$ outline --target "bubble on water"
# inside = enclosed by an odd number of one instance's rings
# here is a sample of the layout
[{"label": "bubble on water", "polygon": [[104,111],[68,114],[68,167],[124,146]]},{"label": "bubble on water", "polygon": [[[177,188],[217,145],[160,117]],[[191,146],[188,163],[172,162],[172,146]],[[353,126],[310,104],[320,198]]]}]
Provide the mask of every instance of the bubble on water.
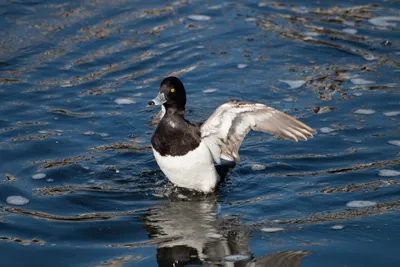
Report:
[{"label": "bubble on water", "polygon": [[95,132],[93,131],[87,131],[83,133],[84,135],[91,136],[95,134]]},{"label": "bubble on water", "polygon": [[100,133],[100,136],[103,137],[107,137],[110,135],[107,133]]},{"label": "bubble on water", "polygon": [[392,111],[388,112],[386,112],[382,113],[386,116],[392,117],[390,116],[396,116],[400,114],[400,111]]},{"label": "bubble on water", "polygon": [[274,219],[273,221],[272,219],[272,222],[277,223],[281,223],[282,221],[278,219]]},{"label": "bubble on water", "polygon": [[391,140],[389,141],[388,142],[388,143],[395,146],[399,146],[400,148],[400,140]]},{"label": "bubble on water", "polygon": [[322,127],[321,129],[320,127],[320,132],[325,134],[330,133],[335,131],[336,130],[328,127]]},{"label": "bubble on water", "polygon": [[135,104],[134,103],[136,102],[133,99],[129,98],[118,98],[113,101],[119,105]]},{"label": "bubble on water", "polygon": [[223,236],[221,234],[215,233],[208,233],[207,232],[206,237],[213,239],[221,239]]},{"label": "bubble on water", "polygon": [[351,82],[356,85],[364,85],[373,84],[376,82],[374,81],[368,80],[360,78],[354,78],[349,80],[351,81]]},{"label": "bubble on water", "polygon": [[371,115],[376,113],[376,111],[371,109],[358,109],[353,112],[356,114]]},{"label": "bubble on water", "polygon": [[267,6],[267,3],[261,2],[258,4],[258,7],[262,7]]},{"label": "bubble on water", "polygon": [[262,164],[253,164],[251,167],[252,170],[255,171],[259,171],[264,170],[268,167],[266,165]]},{"label": "bubble on water", "polygon": [[344,229],[344,225],[335,225],[331,227],[333,230],[340,230]]},{"label": "bubble on water", "polygon": [[6,198],[6,202],[11,205],[25,205],[29,203],[30,201],[30,200],[22,196],[10,196]]},{"label": "bubble on water", "polygon": [[41,179],[42,179],[46,177],[46,174],[42,173],[36,173],[38,174],[35,174],[31,177],[34,179],[38,179],[36,180]]},{"label": "bubble on water", "polygon": [[225,257],[224,260],[224,261],[229,262],[233,262],[249,260],[251,257],[250,255],[244,254],[237,254],[235,255],[230,255]]},{"label": "bubble on water", "polygon": [[190,15],[187,17],[191,20],[198,21],[207,21],[211,20],[211,17],[206,15]]},{"label": "bubble on water", "polygon": [[278,80],[281,82],[285,83],[289,85],[290,89],[295,89],[299,88],[305,84],[307,82],[304,80]]},{"label": "bubble on water", "polygon": [[293,98],[289,97],[288,98],[284,98],[283,101],[288,102],[292,102],[295,100]]},{"label": "bubble on water", "polygon": [[355,96],[362,96],[363,94],[359,92],[356,92],[352,94]]},{"label": "bubble on water", "polygon": [[356,201],[351,201],[346,204],[347,207],[355,208],[359,208],[375,206],[378,203],[371,201],[367,201],[360,200]]},{"label": "bubble on water", "polygon": [[276,227],[268,227],[260,229],[262,232],[271,233],[281,232],[285,230],[284,228]]},{"label": "bubble on water", "polygon": [[357,29],[349,28],[346,28],[342,29],[342,32],[349,34],[356,34],[358,32]]},{"label": "bubble on water", "polygon": [[46,180],[46,181],[50,183],[53,182],[54,182],[54,180],[50,178]]},{"label": "bubble on water", "polygon": [[240,69],[246,68],[248,65],[246,64],[237,64],[237,68]]},{"label": "bubble on water", "polygon": [[377,16],[379,17],[372,18],[367,21],[375,26],[387,27],[391,26],[392,27],[396,27],[396,23],[389,22],[392,21],[400,21],[400,16]]},{"label": "bubble on water", "polygon": [[202,45],[198,45],[200,46],[197,46],[194,48],[199,49],[204,49],[206,47]]},{"label": "bubble on water", "polygon": [[39,131],[38,132],[38,133],[43,134],[47,134],[50,132],[45,130],[41,130]]},{"label": "bubble on water", "polygon": [[218,91],[218,89],[216,88],[211,88],[203,90],[203,93],[207,93],[205,94],[209,93],[213,93]]},{"label": "bubble on water", "polygon": [[400,176],[400,171],[398,171],[387,169],[382,169],[384,170],[380,170],[378,174],[379,176],[388,177]]}]

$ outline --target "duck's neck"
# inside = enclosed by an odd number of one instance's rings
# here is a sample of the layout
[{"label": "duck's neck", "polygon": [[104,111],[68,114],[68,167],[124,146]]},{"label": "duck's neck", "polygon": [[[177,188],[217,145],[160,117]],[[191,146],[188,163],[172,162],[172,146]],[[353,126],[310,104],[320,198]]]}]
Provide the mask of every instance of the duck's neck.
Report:
[{"label": "duck's neck", "polygon": [[175,116],[184,118],[185,109],[183,108],[179,108],[174,105],[168,105],[164,104],[164,106],[166,110],[166,116]]}]

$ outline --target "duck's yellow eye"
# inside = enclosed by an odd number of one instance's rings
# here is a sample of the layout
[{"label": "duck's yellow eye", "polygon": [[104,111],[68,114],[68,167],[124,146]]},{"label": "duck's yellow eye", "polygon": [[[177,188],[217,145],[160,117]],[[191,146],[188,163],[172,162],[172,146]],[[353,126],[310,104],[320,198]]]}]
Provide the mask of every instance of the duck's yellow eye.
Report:
[{"label": "duck's yellow eye", "polygon": [[171,88],[170,92],[171,90],[171,93],[173,93],[175,92],[175,88]]}]

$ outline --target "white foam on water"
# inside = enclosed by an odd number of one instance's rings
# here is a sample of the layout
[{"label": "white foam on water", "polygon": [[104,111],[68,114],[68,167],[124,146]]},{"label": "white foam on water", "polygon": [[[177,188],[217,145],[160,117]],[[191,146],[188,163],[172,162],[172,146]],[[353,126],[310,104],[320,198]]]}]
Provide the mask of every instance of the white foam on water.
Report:
[{"label": "white foam on water", "polygon": [[375,206],[377,203],[372,201],[368,201],[359,200],[355,201],[351,201],[346,204],[347,207],[355,208],[359,208]]},{"label": "white foam on water", "polygon": [[400,111],[392,111],[388,112],[386,112],[382,113],[386,116],[392,117],[390,116],[396,116],[400,114]]},{"label": "white foam on water", "polygon": [[400,140],[392,140],[388,141],[388,145],[389,144],[396,146],[399,146],[400,148]]},{"label": "white foam on water", "polygon": [[252,257],[250,255],[242,254],[237,254],[235,255],[230,255],[225,257],[224,260],[224,261],[229,262],[234,262],[248,260]]},{"label": "white foam on water", "polygon": [[377,16],[379,17],[372,18],[368,20],[368,22],[376,26],[387,27],[391,26],[392,27],[396,27],[396,23],[389,22],[392,21],[400,21],[400,16]]},{"label": "white foam on water", "polygon": [[136,102],[133,99],[129,98],[118,98],[113,101],[119,105],[135,104],[134,103]]},{"label": "white foam on water", "polygon": [[283,101],[288,102],[292,102],[295,100],[293,98],[289,97],[288,98],[284,98]]},{"label": "white foam on water", "polygon": [[325,134],[330,133],[335,131],[336,130],[328,127],[322,127],[321,129],[320,127],[320,132]]},{"label": "white foam on water", "polygon": [[331,227],[333,230],[340,230],[344,229],[344,225],[335,225]]},{"label": "white foam on water", "polygon": [[263,170],[267,168],[267,166],[262,164],[253,164],[251,167],[252,170],[255,171],[259,171]]},{"label": "white foam on water", "polygon": [[246,64],[237,64],[237,68],[240,69],[246,68],[248,65]]},{"label": "white foam on water", "polygon": [[285,230],[284,228],[276,227],[268,227],[260,229],[262,232],[270,233],[274,233],[281,232]]},{"label": "white foam on water", "polygon": [[50,178],[46,180],[46,181],[50,183],[53,182],[54,182],[54,180]]},{"label": "white foam on water", "polygon": [[376,82],[374,81],[368,80],[360,78],[354,78],[349,80],[351,81],[351,82],[356,85],[364,85],[373,84]]},{"label": "white foam on water", "polygon": [[100,136],[103,137],[107,137],[110,135],[107,133],[100,133]]},{"label": "white foam on water", "polygon": [[22,196],[10,196],[6,198],[6,202],[11,205],[17,205],[19,206],[28,204],[30,201],[30,200]]},{"label": "white foam on water", "polygon": [[211,20],[211,17],[206,15],[190,15],[187,17],[191,20],[198,21],[207,21]]},{"label": "white foam on water", "polygon": [[371,109],[358,109],[353,112],[356,114],[371,115],[376,113],[376,111]]},{"label": "white foam on water", "polygon": [[289,85],[290,89],[295,89],[299,88],[305,84],[307,82],[304,80],[278,80],[281,82],[285,83]]},{"label": "white foam on water", "polygon": [[400,171],[391,170],[389,169],[384,169],[379,171],[378,175],[384,177],[389,177],[400,176]]},{"label": "white foam on water", "polygon": [[357,33],[358,32],[357,29],[349,28],[346,28],[342,29],[342,32],[349,34],[353,34],[352,35]]},{"label": "white foam on water", "polygon": [[363,94],[359,92],[356,92],[352,94],[355,96],[362,96]]},{"label": "white foam on water", "polygon": [[36,173],[38,174],[34,174],[32,177],[32,179],[39,180],[37,179],[42,179],[46,177],[46,174],[42,173]]},{"label": "white foam on water", "polygon": [[211,88],[203,90],[203,93],[213,93],[218,91],[218,89],[216,88]]},{"label": "white foam on water", "polygon": [[84,135],[91,136],[95,134],[95,132],[91,131],[87,131],[83,133]]}]

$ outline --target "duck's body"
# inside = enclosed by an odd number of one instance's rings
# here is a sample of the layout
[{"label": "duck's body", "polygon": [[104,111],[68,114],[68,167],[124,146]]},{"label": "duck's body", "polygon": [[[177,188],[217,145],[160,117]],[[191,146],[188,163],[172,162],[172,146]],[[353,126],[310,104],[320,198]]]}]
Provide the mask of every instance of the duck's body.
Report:
[{"label": "duck's body", "polygon": [[163,111],[156,130],[151,140],[154,156],[161,169],[170,181],[178,186],[196,190],[207,193],[215,189],[219,181],[219,177],[213,162],[220,163],[222,158],[229,161],[240,161],[238,150],[245,136],[251,129],[274,134],[297,141],[298,139],[305,140],[316,132],[306,125],[284,113],[261,104],[230,100],[219,107],[201,127],[185,120],[184,115],[186,100],[186,94],[183,85],[179,79],[174,77],[167,77],[161,84],[158,97],[149,103],[163,105]]},{"label": "duck's body", "polygon": [[209,149],[201,139],[201,132],[199,126],[191,124],[183,118],[183,114],[176,114],[168,110],[159,123],[157,128],[151,140],[154,156],[161,169],[170,181],[178,186],[193,189],[198,191],[209,192],[213,190],[220,179],[213,164],[213,159]]}]

